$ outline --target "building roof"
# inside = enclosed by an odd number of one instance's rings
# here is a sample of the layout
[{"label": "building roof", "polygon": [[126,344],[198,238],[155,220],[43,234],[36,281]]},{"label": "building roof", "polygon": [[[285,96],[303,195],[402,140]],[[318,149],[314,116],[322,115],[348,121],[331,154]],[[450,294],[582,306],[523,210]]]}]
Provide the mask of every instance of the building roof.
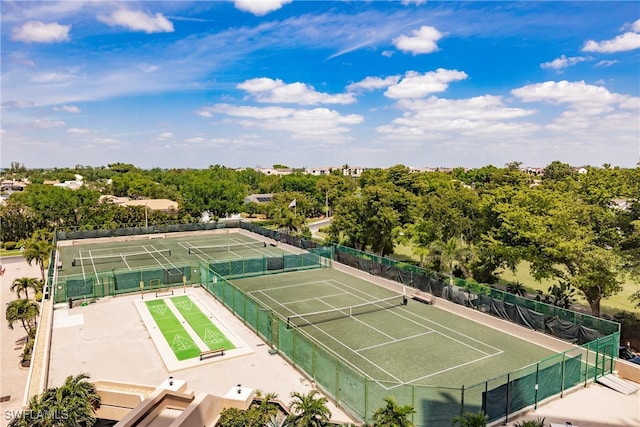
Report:
[{"label": "building roof", "polygon": [[122,203],[123,206],[145,206],[152,210],[168,211],[171,210],[178,210],[178,203],[174,201],[166,199],[147,199],[143,200],[132,200]]}]

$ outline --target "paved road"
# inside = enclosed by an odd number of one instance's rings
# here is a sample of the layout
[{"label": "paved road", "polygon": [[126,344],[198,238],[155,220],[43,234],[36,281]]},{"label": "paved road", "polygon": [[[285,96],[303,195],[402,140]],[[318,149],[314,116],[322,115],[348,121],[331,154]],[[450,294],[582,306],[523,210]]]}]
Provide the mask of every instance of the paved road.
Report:
[{"label": "paved road", "polygon": [[332,218],[330,217],[328,218],[323,219],[307,224],[311,232],[313,237],[319,237],[318,235],[319,229],[328,226],[331,222]]}]

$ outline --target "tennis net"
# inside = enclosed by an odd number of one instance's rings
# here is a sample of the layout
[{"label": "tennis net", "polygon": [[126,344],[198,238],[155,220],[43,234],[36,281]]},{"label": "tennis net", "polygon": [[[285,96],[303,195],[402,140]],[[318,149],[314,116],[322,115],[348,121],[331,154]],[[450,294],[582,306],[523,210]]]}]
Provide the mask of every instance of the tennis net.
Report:
[{"label": "tennis net", "polygon": [[287,326],[289,329],[293,327],[301,327],[358,315],[387,309],[407,304],[407,299],[405,295],[399,295],[391,297],[350,306],[307,313],[287,317]]},{"label": "tennis net", "polygon": [[136,260],[154,258],[158,256],[164,257],[171,256],[171,249],[164,249],[160,250],[140,252],[123,253],[104,255],[100,255],[85,257],[73,257],[72,266],[82,265],[85,263],[89,264],[106,263],[122,261]]},{"label": "tennis net", "polygon": [[258,248],[262,248],[266,247],[266,242],[248,242],[244,243],[236,243],[224,245],[198,246],[192,246],[188,248],[188,254],[201,254],[215,252],[219,252],[239,250],[253,249]]}]

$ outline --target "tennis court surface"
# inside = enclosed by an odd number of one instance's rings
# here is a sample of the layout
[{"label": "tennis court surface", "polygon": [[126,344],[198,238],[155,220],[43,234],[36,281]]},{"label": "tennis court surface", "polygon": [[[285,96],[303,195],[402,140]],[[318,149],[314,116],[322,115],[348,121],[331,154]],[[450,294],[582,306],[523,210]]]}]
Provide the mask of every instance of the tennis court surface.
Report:
[{"label": "tennis court surface", "polygon": [[[333,269],[326,269],[285,273],[273,276],[264,276],[233,280],[233,284],[287,320],[287,329],[280,328],[278,338],[280,346],[286,345],[293,329],[316,341],[358,373],[371,379],[388,391],[400,384],[452,387],[474,384],[536,362],[555,352],[432,306],[411,300],[405,306],[402,295]],[[315,357],[310,353],[309,360],[313,363]]]}]

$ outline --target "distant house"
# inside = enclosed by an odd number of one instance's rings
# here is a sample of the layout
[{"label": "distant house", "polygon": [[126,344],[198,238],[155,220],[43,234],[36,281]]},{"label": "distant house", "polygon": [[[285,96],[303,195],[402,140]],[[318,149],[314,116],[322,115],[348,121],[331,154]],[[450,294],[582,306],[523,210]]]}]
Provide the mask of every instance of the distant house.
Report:
[{"label": "distant house", "polygon": [[612,199],[609,203],[609,207],[613,208],[614,209],[618,209],[624,211],[630,212],[633,201],[628,199],[616,198],[617,199]]},{"label": "distant house", "polygon": [[290,168],[259,168],[255,169],[255,170],[262,173],[266,175],[275,175],[279,176],[293,174],[294,170]]},{"label": "distant house", "polygon": [[305,174],[308,174],[316,176],[328,175],[332,173],[331,172],[335,170],[339,170],[341,168],[330,166],[326,166],[324,167],[319,167],[305,168]]},{"label": "distant house", "polygon": [[246,197],[245,196],[244,202],[247,203],[252,202],[258,204],[263,204],[271,202],[273,198],[273,193],[266,193],[262,194],[252,194]]},{"label": "distant house", "polygon": [[99,199],[100,202],[111,203],[121,206],[141,206],[153,211],[159,211],[167,213],[178,210],[179,206],[177,202],[166,199],[155,199],[133,200],[127,197],[120,197],[112,195],[102,195]]},{"label": "distant house", "polygon": [[177,202],[171,200],[165,199],[146,199],[142,200],[130,200],[122,204],[122,206],[139,206],[146,207],[153,211],[159,211],[167,213],[178,210],[179,206]]},{"label": "distant house", "polygon": [[574,172],[575,172],[579,174],[584,174],[588,173],[588,169],[586,167],[582,166],[583,167],[575,167],[573,168]]},{"label": "distant house", "polygon": [[0,191],[5,192],[23,191],[28,185],[30,183],[22,181],[5,180],[1,182],[0,187]]}]

